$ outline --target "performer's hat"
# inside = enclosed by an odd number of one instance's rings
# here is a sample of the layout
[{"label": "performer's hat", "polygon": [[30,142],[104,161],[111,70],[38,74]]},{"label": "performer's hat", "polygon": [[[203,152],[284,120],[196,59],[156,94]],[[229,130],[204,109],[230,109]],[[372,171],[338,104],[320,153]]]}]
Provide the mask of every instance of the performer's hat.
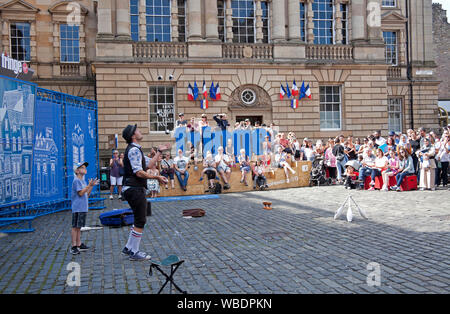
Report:
[{"label": "performer's hat", "polygon": [[127,143],[131,143],[131,139],[135,132],[137,128],[137,124],[133,125],[129,125],[123,129],[122,136],[124,138]]}]

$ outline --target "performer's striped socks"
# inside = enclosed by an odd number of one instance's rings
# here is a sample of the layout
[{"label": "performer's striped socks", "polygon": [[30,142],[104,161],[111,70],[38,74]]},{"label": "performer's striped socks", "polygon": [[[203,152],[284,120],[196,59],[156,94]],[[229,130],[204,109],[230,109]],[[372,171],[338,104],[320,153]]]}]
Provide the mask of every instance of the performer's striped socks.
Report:
[{"label": "performer's striped socks", "polygon": [[134,230],[134,228],[132,228],[130,232],[129,238],[127,244],[126,243],[126,248],[130,250],[133,254],[139,251],[139,247],[142,236],[142,233],[140,233]]}]

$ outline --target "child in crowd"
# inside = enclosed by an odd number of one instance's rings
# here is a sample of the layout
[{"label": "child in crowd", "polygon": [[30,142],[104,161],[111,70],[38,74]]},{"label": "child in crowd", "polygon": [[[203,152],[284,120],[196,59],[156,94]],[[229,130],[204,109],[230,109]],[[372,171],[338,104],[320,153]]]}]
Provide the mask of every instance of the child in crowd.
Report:
[{"label": "child in crowd", "polygon": [[[155,179],[147,179],[147,190],[150,195],[151,198],[156,198],[157,196],[160,192],[160,187],[159,180]],[[159,171],[156,167],[156,164],[153,164],[153,166],[147,170],[147,173],[154,176],[158,176],[160,175]]]},{"label": "child in crowd", "polygon": [[256,164],[252,165],[252,171],[253,189],[256,189],[256,187],[260,188],[268,188],[266,176],[265,178],[265,168],[263,160],[261,158],[257,160]]},{"label": "child in crowd", "polygon": [[247,173],[250,172],[250,163],[249,158],[246,154],[245,149],[241,149],[240,152],[238,159],[240,165],[241,177],[240,183],[244,183],[245,186],[248,186],[247,181]]}]

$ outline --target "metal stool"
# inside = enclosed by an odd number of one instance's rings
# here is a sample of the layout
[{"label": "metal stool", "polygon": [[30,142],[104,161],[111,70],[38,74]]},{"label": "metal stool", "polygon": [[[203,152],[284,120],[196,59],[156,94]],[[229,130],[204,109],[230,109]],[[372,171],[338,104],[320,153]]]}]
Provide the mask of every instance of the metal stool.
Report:
[{"label": "metal stool", "polygon": [[[187,294],[187,292],[178,287],[173,280],[173,276],[178,268],[183,262],[184,264],[184,260],[180,260],[178,256],[174,255],[171,255],[166,258],[160,262],[156,261],[152,261],[150,266],[149,273],[150,277],[153,274],[152,269],[155,268],[162,274],[165,276],[166,280],[158,292],[159,295],[170,280],[170,295],[172,292],[172,284],[179,292],[183,294]],[[170,275],[166,274],[160,267],[162,266],[166,267],[170,266],[171,271]]]}]

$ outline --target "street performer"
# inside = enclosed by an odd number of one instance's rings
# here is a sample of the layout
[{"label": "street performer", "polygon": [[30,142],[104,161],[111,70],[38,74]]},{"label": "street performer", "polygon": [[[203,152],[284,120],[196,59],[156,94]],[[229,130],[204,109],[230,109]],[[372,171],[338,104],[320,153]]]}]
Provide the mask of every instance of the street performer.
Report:
[{"label": "street performer", "polygon": [[140,242],[146,222],[147,201],[146,196],[147,179],[157,179],[162,184],[167,184],[167,178],[157,175],[151,175],[146,172],[147,169],[152,167],[160,158],[163,151],[171,148],[167,145],[160,145],[155,156],[151,159],[144,155],[140,142],[144,137],[136,125],[129,125],[123,130],[122,135],[128,145],[125,152],[125,156],[123,161],[124,167],[124,176],[122,193],[124,198],[128,203],[133,211],[134,217],[134,223],[131,229],[128,241],[121,253],[128,256],[131,261],[143,261],[148,260],[152,257],[143,252],[139,251]]}]

